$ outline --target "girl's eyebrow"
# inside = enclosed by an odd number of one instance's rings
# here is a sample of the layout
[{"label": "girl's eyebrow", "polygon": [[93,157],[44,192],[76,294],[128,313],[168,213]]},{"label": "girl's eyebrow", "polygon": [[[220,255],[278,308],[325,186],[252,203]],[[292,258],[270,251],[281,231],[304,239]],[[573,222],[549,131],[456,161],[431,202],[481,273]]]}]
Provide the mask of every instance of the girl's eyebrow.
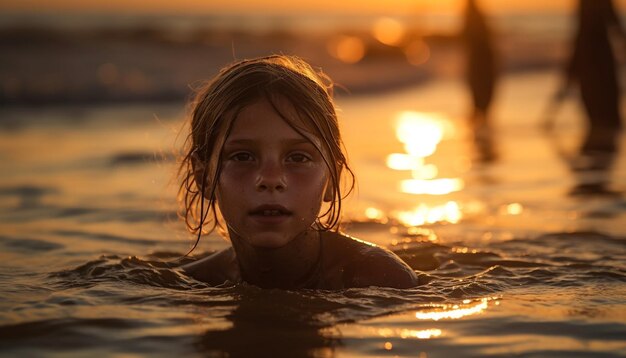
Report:
[{"label": "girl's eyebrow", "polygon": [[[248,145],[257,144],[261,141],[257,139],[238,138],[233,139],[227,139],[224,145]],[[305,138],[290,138],[286,139],[279,140],[283,143],[289,145],[298,145],[302,144],[315,145],[309,139]]]}]

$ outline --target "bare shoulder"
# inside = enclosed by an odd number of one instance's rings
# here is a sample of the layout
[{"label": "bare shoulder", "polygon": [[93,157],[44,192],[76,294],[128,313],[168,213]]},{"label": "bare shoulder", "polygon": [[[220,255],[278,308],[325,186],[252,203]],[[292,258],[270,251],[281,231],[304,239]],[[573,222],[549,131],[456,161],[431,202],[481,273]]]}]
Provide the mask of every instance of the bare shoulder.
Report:
[{"label": "bare shoulder", "polygon": [[413,269],[394,253],[389,250],[371,243],[337,233],[327,233],[324,244],[331,247],[327,249],[334,251],[330,254],[334,259],[336,265],[341,266],[345,287],[367,287],[372,286],[398,288],[408,288],[417,286],[419,282],[418,277]]},{"label": "bare shoulder", "polygon": [[220,285],[227,281],[231,281],[235,282],[239,280],[239,272],[233,248],[229,248],[214,253],[208,256],[185,265],[181,267],[184,273],[200,281],[206,282],[211,285]]}]

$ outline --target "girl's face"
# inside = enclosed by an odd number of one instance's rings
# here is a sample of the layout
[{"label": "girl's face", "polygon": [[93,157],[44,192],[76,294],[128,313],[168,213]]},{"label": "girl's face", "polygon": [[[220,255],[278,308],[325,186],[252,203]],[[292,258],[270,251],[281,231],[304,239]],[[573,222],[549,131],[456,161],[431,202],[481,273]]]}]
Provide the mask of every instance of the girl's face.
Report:
[{"label": "girl's face", "polygon": [[[217,203],[226,222],[231,241],[242,240],[255,247],[275,248],[283,246],[310,228],[319,213],[325,191],[329,183],[329,173],[321,154],[317,148],[321,148],[321,142],[312,135],[307,139],[297,132],[285,122],[266,100],[262,99],[244,108],[235,119],[230,135],[226,138],[221,155],[222,167],[218,180],[217,193]],[[274,102],[283,114],[291,119],[298,119],[294,108],[283,98]]]}]

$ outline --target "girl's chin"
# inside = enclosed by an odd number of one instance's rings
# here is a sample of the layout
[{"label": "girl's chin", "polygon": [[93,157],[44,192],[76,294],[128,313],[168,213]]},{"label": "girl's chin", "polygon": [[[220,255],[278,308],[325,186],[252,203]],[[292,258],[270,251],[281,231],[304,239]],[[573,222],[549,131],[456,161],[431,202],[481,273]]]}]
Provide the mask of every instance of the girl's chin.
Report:
[{"label": "girl's chin", "polygon": [[251,237],[247,240],[251,246],[256,247],[254,248],[273,249],[283,247],[293,240],[293,238],[289,238],[279,235],[258,235],[260,236]]}]

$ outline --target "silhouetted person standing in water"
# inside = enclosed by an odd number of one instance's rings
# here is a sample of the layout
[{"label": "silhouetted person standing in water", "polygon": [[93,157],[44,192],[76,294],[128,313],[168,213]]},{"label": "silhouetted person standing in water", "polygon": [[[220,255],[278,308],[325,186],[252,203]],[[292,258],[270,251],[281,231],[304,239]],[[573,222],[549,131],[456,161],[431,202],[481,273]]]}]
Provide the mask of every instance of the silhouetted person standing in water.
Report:
[{"label": "silhouetted person standing in water", "polygon": [[579,85],[581,98],[589,121],[589,135],[593,140],[597,135],[599,140],[607,145],[614,142],[610,137],[622,127],[619,107],[620,93],[618,82],[616,61],[611,44],[609,31],[613,30],[621,33],[621,27],[612,0],[579,0],[578,17],[578,28],[574,43],[574,48],[566,69],[566,88],[577,82]]},{"label": "silhouetted person standing in water", "polygon": [[[569,160],[572,170],[578,173],[599,170],[605,172],[610,168],[617,150],[617,140],[622,127],[620,111],[620,93],[616,60],[611,43],[611,32],[624,36],[621,25],[612,0],[578,0],[578,28],[573,44],[574,48],[565,70],[565,83],[557,98],[563,98],[568,89],[574,84],[578,84],[582,102],[589,124],[586,136],[577,157]],[[602,184],[580,182],[573,194],[589,194],[606,190]]]},{"label": "silhouetted person standing in water", "polygon": [[494,93],[495,85],[497,79],[496,52],[493,45],[491,31],[483,14],[474,0],[468,0],[465,13],[464,27],[462,36],[466,52],[466,78],[471,94],[473,106],[473,112],[471,116],[471,123],[478,149],[485,161],[492,160],[494,155],[492,147],[488,116]]}]

